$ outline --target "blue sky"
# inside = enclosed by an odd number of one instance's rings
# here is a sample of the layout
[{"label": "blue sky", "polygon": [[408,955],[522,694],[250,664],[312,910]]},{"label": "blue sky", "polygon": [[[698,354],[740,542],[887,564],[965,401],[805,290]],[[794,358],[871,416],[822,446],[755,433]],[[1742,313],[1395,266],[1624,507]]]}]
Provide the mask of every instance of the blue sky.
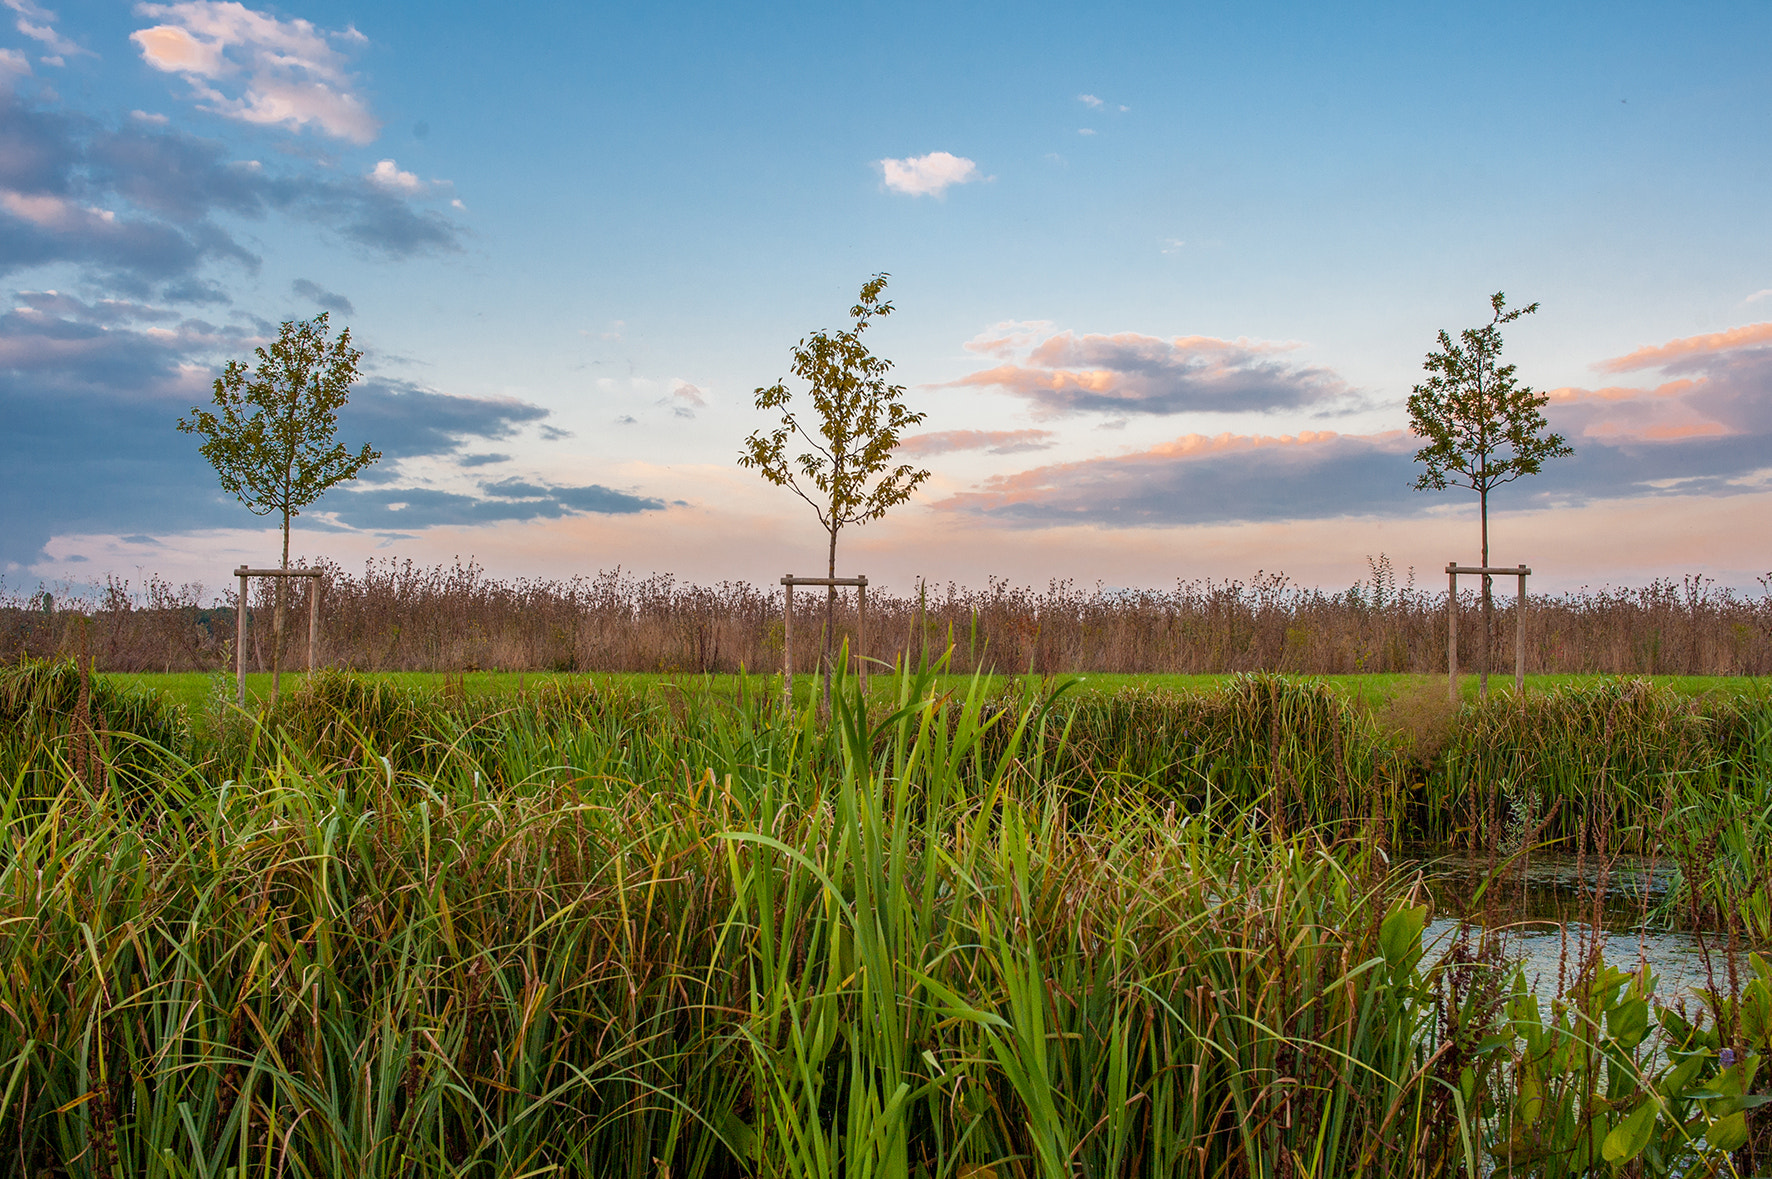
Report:
[{"label": "blue sky", "polygon": [[1577,454],[1496,496],[1495,559],[1533,564],[1552,587],[1703,572],[1743,587],[1772,568],[1772,301],[1770,9],[1763,3],[1690,7],[952,6],[613,6],[96,4],[8,0],[0,13],[0,277],[13,297],[0,321],[0,571],[10,586],[148,573],[218,585],[233,563],[270,559],[274,531],[220,494],[190,439],[171,429],[228,358],[244,357],[283,321],[327,310],[368,353],[342,432],[388,455],[359,485],[337,489],[298,520],[295,549],[336,559],[476,557],[497,573],[566,576],[619,566],[706,581],[815,570],[822,539],[805,506],[735,466],[740,440],[763,424],[750,392],[786,374],[789,346],[809,329],[837,326],[867,276],[888,270],[896,313],[869,333],[928,420],[908,449],[935,473],[913,503],[844,539],[843,564],[883,581],[1071,578],[1133,586],[1280,569],[1307,583],[1346,584],[1380,551],[1423,573],[1476,555],[1474,496],[1415,493],[1403,402],[1437,331],[1481,323],[1493,290],[1543,307],[1508,330],[1509,353]]}]

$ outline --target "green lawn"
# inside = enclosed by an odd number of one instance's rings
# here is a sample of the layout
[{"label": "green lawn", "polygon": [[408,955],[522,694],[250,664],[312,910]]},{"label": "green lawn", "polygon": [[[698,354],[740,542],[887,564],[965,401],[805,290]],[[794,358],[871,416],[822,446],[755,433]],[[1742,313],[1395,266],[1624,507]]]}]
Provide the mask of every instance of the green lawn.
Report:
[{"label": "green lawn", "polygon": [[[682,692],[728,698],[780,692],[780,675],[700,675],[637,673],[470,672],[460,676],[466,693],[477,695],[507,694],[553,681],[570,680],[662,693]],[[1054,677],[990,676],[991,689],[1000,690],[1021,682],[1035,687],[1075,680],[1072,691],[1109,693],[1140,686],[1180,691],[1209,691],[1233,678],[1227,674],[1193,675],[1087,673]],[[200,715],[212,689],[234,696],[234,678],[187,671],[183,673],[108,673],[109,680],[165,693]],[[1367,674],[1309,677],[1324,680],[1362,703],[1377,706],[1400,694],[1444,688],[1444,675]],[[1763,677],[1650,676],[1655,685],[1694,695],[1718,693],[1764,695],[1772,691],[1772,679]],[[442,672],[365,673],[367,678],[414,688],[441,689],[446,678]],[[1527,692],[1540,692],[1571,684],[1593,684],[1617,677],[1593,675],[1541,675],[1526,677]],[[269,698],[271,678],[267,672],[247,675],[247,695],[255,701]],[[808,702],[816,677],[803,673],[796,676],[796,699]],[[1461,695],[1474,700],[1478,688],[1475,675],[1461,676]],[[1509,693],[1512,689],[1512,676],[1491,676],[1491,691]],[[305,677],[299,673],[284,673],[284,692],[299,687]],[[891,675],[874,676],[874,693],[890,692]],[[952,675],[942,682],[957,687],[970,678]]]}]

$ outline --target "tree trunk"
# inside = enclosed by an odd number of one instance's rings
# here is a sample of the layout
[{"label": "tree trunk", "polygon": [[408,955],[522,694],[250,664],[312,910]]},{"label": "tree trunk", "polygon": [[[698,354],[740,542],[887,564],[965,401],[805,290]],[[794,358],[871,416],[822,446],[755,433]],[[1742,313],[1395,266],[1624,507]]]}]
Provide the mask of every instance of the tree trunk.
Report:
[{"label": "tree trunk", "polygon": [[[1491,576],[1485,573],[1481,577],[1482,594],[1481,607],[1481,636],[1478,660],[1479,676],[1479,698],[1486,698],[1489,672],[1492,626]],[[1481,566],[1486,569],[1489,565],[1489,538],[1487,522],[1487,496],[1486,489],[1480,493],[1481,529]]]},{"label": "tree trunk", "polygon": [[[827,616],[825,625],[822,657],[823,667],[823,710],[828,713],[830,705],[833,659],[834,626],[837,588],[832,585],[827,587]],[[834,579],[836,574],[836,552],[839,527],[833,526],[829,530],[829,541],[827,567],[827,578]]]}]

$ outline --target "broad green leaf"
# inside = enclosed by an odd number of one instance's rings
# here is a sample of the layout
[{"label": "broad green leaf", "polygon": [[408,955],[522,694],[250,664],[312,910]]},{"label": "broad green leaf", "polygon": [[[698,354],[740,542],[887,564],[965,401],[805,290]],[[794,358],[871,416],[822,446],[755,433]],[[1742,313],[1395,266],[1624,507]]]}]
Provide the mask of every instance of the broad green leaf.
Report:
[{"label": "broad green leaf", "polygon": [[1633,1159],[1644,1150],[1652,1138],[1658,1110],[1656,1102],[1651,1099],[1643,1102],[1606,1135],[1602,1149],[1603,1156],[1608,1162],[1619,1164]]},{"label": "broad green leaf", "polygon": [[1746,1144],[1748,1137],[1745,1111],[1737,1111],[1711,1122],[1706,1130],[1705,1137],[1706,1143],[1714,1149],[1724,1151],[1733,1151]]},{"label": "broad green leaf", "polygon": [[1411,906],[1399,901],[1382,923],[1379,934],[1379,945],[1388,967],[1394,972],[1412,966],[1421,953],[1421,936],[1428,914],[1427,905]]},{"label": "broad green leaf", "polygon": [[1649,1025],[1649,1006],[1644,1000],[1637,998],[1627,998],[1606,1013],[1606,1026],[1608,1034],[1620,1047],[1627,1049],[1635,1048],[1643,1039],[1647,1033]]}]

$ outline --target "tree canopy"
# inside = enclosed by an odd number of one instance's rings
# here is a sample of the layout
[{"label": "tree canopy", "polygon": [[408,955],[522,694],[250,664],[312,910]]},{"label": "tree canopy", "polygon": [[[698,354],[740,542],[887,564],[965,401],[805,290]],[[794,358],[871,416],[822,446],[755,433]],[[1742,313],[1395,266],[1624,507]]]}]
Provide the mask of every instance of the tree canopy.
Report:
[{"label": "tree canopy", "polygon": [[242,361],[230,361],[213,386],[212,408],[196,407],[176,424],[180,431],[201,436],[200,451],[215,469],[222,487],[256,515],[282,514],[284,564],[287,568],[289,520],[335,485],[353,478],[382,456],[366,443],[355,454],[336,440],[337,411],[347,404],[350,386],[359,378],[360,351],[352,347],[349,327],[331,339],[326,312],[310,320],[284,322],[276,342],[256,349],[257,367],[250,371]]}]

